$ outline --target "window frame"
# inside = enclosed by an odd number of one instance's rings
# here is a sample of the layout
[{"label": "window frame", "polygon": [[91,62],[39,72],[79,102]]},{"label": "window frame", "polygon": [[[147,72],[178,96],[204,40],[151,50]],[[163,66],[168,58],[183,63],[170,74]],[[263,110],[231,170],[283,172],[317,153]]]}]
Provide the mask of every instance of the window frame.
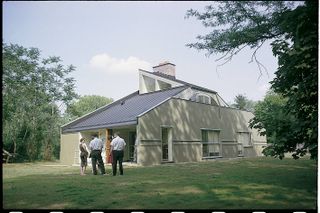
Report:
[{"label": "window frame", "polygon": [[[208,159],[221,158],[222,156],[222,145],[220,139],[220,137],[221,129],[217,129],[201,128],[201,141],[202,159]],[[210,155],[209,146],[212,145],[218,145],[218,149],[219,153],[218,155]],[[212,132],[217,132],[218,134],[218,141],[210,141],[209,138],[209,134],[210,130]],[[207,147],[207,154],[208,155],[204,156],[204,145],[208,146]],[[206,132],[206,136],[204,138],[204,132]],[[208,141],[204,141],[205,138]],[[211,153],[215,153],[217,152],[213,152]],[[214,147],[213,149],[215,149]]]},{"label": "window frame", "polygon": [[[197,93],[196,96],[196,102],[200,103],[205,104],[211,105],[211,96],[208,95],[204,93]],[[208,102],[204,101],[206,100],[204,98],[202,102],[201,97],[209,99],[208,100]]]},{"label": "window frame", "polygon": [[[239,157],[243,157],[244,155],[244,148],[253,147],[252,138],[252,133],[248,131],[237,131],[237,143],[238,155]],[[244,134],[244,133],[248,134],[249,141],[248,144],[245,145],[242,141],[241,143],[239,139],[240,134]],[[241,146],[241,153],[238,151],[240,151],[239,146]]]}]

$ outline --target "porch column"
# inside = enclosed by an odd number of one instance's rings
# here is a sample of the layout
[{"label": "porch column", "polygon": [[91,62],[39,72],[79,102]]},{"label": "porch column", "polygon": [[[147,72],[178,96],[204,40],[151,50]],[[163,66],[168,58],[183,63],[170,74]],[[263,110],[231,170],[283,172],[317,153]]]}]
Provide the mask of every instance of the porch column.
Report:
[{"label": "porch column", "polygon": [[106,151],[105,162],[108,163],[108,157],[110,153],[110,148],[111,150],[110,144],[111,142],[110,137],[112,134],[112,130],[108,129],[106,129],[106,138],[105,143]]}]

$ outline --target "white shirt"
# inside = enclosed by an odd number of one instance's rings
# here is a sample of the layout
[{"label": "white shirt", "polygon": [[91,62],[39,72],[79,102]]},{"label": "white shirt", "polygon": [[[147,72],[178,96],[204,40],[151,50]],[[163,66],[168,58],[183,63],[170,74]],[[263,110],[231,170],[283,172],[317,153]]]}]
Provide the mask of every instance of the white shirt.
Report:
[{"label": "white shirt", "polygon": [[92,150],[101,150],[103,149],[103,145],[102,140],[96,137],[92,140],[91,141],[89,145],[89,148]]},{"label": "white shirt", "polygon": [[110,145],[112,146],[112,150],[116,150],[120,151],[125,149],[124,148],[126,144],[124,140],[125,139],[123,139],[118,136],[116,137],[112,140],[112,141]]}]

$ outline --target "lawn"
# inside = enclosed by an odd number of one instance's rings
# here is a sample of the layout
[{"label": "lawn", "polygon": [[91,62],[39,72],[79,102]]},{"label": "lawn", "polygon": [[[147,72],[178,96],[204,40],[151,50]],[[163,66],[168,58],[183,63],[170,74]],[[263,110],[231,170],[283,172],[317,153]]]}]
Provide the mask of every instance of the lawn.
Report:
[{"label": "lawn", "polygon": [[[261,157],[253,158],[229,160],[221,160],[193,163],[167,164],[150,167],[124,167],[125,172],[124,176],[92,176],[88,170],[86,176],[79,176],[79,167],[65,166],[56,163],[14,164],[3,164],[3,209],[10,209],[317,209],[317,162],[309,159],[301,159],[297,160],[289,159],[280,160],[272,158]],[[110,172],[110,166],[107,166],[107,172]]]}]

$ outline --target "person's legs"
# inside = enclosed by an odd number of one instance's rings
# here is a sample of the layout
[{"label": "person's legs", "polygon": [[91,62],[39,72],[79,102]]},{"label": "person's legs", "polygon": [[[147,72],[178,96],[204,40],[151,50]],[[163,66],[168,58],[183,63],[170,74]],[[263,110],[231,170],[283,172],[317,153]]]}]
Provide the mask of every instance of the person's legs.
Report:
[{"label": "person's legs", "polygon": [[115,176],[117,172],[117,155],[116,151],[113,151],[112,154],[113,159],[112,164],[113,177],[114,176]]},{"label": "person's legs", "polygon": [[92,167],[94,176],[95,175],[97,175],[97,168],[96,167],[97,161],[96,157],[93,153],[92,155],[92,159],[91,157],[92,163]]},{"label": "person's legs", "polygon": [[101,154],[102,153],[99,153],[98,157],[98,161],[100,172],[101,170],[101,174],[105,174],[105,169],[103,161]]},{"label": "person's legs", "polygon": [[122,166],[123,158],[123,151],[119,151],[119,158],[118,156],[119,164],[119,169],[120,175],[123,175],[123,164]]},{"label": "person's legs", "polygon": [[87,165],[87,156],[85,156],[85,158],[83,170],[83,174],[85,174]]},{"label": "person's legs", "polygon": [[83,170],[84,164],[84,158],[81,154],[80,157],[81,160],[80,165],[80,175],[83,175],[84,174],[84,170],[83,172],[84,168]]}]

